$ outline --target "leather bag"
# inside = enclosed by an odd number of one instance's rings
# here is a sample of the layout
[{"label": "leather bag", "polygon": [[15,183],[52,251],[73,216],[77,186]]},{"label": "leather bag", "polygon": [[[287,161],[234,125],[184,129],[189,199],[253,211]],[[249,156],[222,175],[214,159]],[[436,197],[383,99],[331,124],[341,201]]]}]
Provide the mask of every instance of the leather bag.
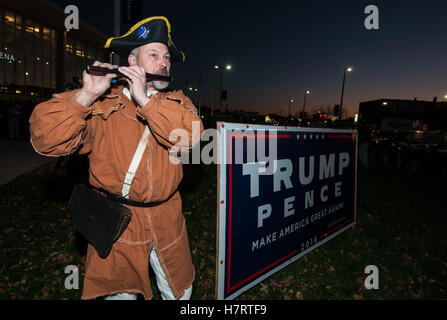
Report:
[{"label": "leather bag", "polygon": [[83,235],[85,239],[91,243],[95,248],[100,257],[106,258],[110,252],[113,244],[120,236],[129,224],[132,216],[131,210],[122,204],[107,198],[102,193],[83,184],[77,184],[74,188],[68,204],[70,217],[73,227]]}]

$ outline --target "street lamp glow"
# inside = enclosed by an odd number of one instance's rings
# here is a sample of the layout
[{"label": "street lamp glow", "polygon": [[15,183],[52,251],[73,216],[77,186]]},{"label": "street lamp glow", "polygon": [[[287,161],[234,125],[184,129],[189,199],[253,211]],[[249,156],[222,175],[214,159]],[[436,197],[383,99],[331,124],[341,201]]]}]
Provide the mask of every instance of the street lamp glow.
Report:
[{"label": "street lamp glow", "polygon": [[446,99],[447,99],[447,94],[443,97]]},{"label": "street lamp glow", "polygon": [[341,99],[339,109],[339,117],[338,115],[339,120],[342,120],[342,108],[343,104],[344,90],[346,74],[347,72],[351,72],[352,71],[352,67],[345,67],[343,77],[343,83],[342,88]]},{"label": "street lamp glow", "polygon": [[291,104],[293,103],[293,98],[291,98],[289,104],[287,117],[291,116],[290,115]]},{"label": "street lamp glow", "polygon": [[306,99],[308,94],[310,94],[310,90],[305,90],[304,98],[303,107],[301,114],[300,118],[301,117],[305,118],[303,117],[305,117],[305,113]]},{"label": "street lamp glow", "polygon": [[[216,65],[214,67],[215,69],[220,70],[220,82],[219,99],[219,109],[221,109],[222,105],[222,100],[223,92],[222,88],[223,78],[223,74],[226,69],[228,71],[232,69],[231,65],[227,64],[226,66]],[[212,109],[212,113],[213,115],[213,111]]]}]

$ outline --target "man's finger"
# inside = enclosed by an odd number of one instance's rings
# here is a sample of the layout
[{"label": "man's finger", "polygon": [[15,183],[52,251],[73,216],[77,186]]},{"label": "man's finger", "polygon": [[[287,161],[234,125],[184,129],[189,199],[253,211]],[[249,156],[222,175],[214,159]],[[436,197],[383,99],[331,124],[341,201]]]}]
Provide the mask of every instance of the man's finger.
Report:
[{"label": "man's finger", "polygon": [[137,66],[133,66],[129,68],[131,69],[129,70],[132,70],[136,72],[136,73],[141,75],[145,74],[144,69],[141,67]]},{"label": "man's finger", "polygon": [[133,66],[129,67],[121,67],[120,66],[119,71],[121,71],[121,68],[125,68],[125,70],[129,70],[129,72],[131,72],[139,77],[144,77],[145,75],[144,69],[138,66]]},{"label": "man's finger", "polygon": [[137,78],[141,76],[142,75],[140,75],[133,70],[129,68],[125,67],[121,67],[123,68],[119,68],[119,71],[127,76],[131,78]]},{"label": "man's finger", "polygon": [[108,63],[102,63],[100,66],[104,68],[113,69],[114,69],[114,66]]},{"label": "man's finger", "polygon": [[127,78],[124,79],[128,82],[129,86],[130,87],[131,87],[132,81]]},{"label": "man's finger", "polygon": [[106,63],[106,67],[110,69],[116,69],[119,67],[117,65],[107,64]]}]

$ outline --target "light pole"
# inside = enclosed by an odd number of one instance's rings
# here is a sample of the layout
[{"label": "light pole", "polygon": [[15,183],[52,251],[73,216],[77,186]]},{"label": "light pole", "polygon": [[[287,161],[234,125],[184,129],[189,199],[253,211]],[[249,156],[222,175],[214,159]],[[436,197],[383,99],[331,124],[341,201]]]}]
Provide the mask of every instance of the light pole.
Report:
[{"label": "light pole", "polygon": [[[114,0],[114,10],[113,23],[114,37],[118,37],[120,33],[121,19],[121,1],[119,0]],[[118,65],[120,65],[120,56],[117,54],[113,54],[112,52],[112,60],[113,64]]]},{"label": "light pole", "polygon": [[223,71],[226,70],[231,70],[231,65],[222,66],[216,65],[215,64],[214,68],[220,70],[220,83],[219,100],[219,110],[221,110],[222,102],[222,91],[223,75]]},{"label": "light pole", "polygon": [[201,91],[202,83],[202,72],[200,72],[198,84],[198,104],[199,114],[199,118],[201,115],[201,93],[202,89]]},{"label": "light pole", "polygon": [[214,108],[216,101],[215,89],[213,88],[211,88],[210,91],[212,95],[212,100],[211,113],[211,117],[214,117]]},{"label": "light pole", "polygon": [[302,112],[302,116],[304,117],[305,108],[306,102],[306,98],[309,93],[310,95],[310,91],[309,90],[305,90],[304,95],[304,100]]},{"label": "light pole", "polygon": [[339,120],[342,120],[342,110],[343,100],[344,90],[346,75],[347,72],[351,72],[352,71],[352,67],[346,67],[344,70],[343,82],[342,89],[341,99],[339,111]]},{"label": "light pole", "polygon": [[[193,93],[195,92],[196,94],[199,90],[197,88],[189,87],[189,91],[191,92],[191,99],[193,102],[193,103],[197,105],[197,100],[196,102],[197,98],[195,94]],[[200,113],[199,114],[200,116]]]},{"label": "light pole", "polygon": [[291,105],[293,102],[293,98],[291,98],[289,104],[288,113],[287,118],[291,117],[290,116],[290,111]]}]

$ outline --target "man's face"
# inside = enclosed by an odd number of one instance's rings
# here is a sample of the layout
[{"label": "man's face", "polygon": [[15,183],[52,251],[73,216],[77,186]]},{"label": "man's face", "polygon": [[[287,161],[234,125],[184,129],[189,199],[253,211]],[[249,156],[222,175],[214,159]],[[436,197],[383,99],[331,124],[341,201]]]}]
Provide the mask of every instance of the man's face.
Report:
[{"label": "man's face", "polygon": [[[169,75],[171,65],[170,60],[170,54],[166,45],[162,43],[157,42],[153,42],[139,47],[138,57],[129,56],[129,65],[137,65],[143,68],[146,73],[165,75]],[[161,90],[166,88],[169,84],[169,82],[161,81],[149,81],[147,85],[148,85],[148,90]]]}]

